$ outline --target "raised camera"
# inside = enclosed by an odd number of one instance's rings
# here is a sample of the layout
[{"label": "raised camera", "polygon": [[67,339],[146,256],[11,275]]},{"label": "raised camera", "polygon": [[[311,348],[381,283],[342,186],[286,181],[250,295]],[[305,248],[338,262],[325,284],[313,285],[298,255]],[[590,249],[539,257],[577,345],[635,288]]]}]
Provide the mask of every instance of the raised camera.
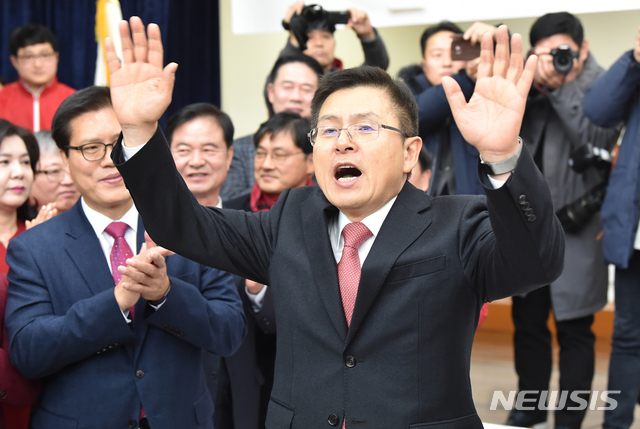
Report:
[{"label": "raised camera", "polygon": [[304,7],[302,11],[302,16],[307,22],[322,21],[326,23],[327,25],[344,24],[348,23],[351,14],[347,11],[326,11],[319,5],[313,4]]},{"label": "raised camera", "polygon": [[577,59],[579,56],[579,52],[571,50],[568,44],[564,44],[555,49],[552,49],[550,53],[553,57],[553,63],[554,67],[558,73],[563,74],[568,74],[572,70],[573,64],[573,58]]}]

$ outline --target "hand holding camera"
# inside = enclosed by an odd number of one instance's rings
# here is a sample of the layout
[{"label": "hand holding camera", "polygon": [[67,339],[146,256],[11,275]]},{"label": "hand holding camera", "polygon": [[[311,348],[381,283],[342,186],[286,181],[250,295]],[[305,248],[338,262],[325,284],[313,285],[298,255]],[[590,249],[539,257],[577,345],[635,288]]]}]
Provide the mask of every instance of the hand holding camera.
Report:
[{"label": "hand holding camera", "polygon": [[346,28],[352,28],[361,40],[372,40],[376,38],[375,32],[370,22],[368,15],[363,11],[355,9],[348,9],[345,11],[326,11],[319,5],[314,4],[305,6],[303,1],[299,1],[292,4],[289,8],[282,22],[283,27],[291,32],[291,43],[305,51],[308,38],[308,33],[314,30],[321,30],[334,33],[336,24],[346,24]]},{"label": "hand holding camera", "polygon": [[[551,90],[555,90],[563,85],[572,81],[577,77],[582,69],[582,65],[573,56],[569,62],[564,50],[559,50],[560,47],[551,49],[544,53],[535,51],[539,58],[538,66],[533,80],[538,84]],[[554,64],[560,62],[561,70],[565,71],[569,69],[568,73],[559,72]],[[560,51],[561,60],[554,60]],[[552,51],[557,54],[554,55]]]},{"label": "hand holding camera", "polygon": [[371,24],[368,16],[366,12],[351,8],[346,10],[350,14],[350,18],[346,25],[346,28],[351,28],[355,31],[359,38],[366,40],[371,40],[375,39],[376,35],[374,30]]}]

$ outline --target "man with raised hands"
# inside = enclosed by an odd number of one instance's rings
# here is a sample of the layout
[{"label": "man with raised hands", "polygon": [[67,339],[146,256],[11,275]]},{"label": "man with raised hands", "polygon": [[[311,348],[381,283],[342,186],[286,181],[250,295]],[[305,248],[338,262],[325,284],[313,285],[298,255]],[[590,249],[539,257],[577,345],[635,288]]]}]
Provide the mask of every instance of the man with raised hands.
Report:
[{"label": "man with raised hands", "polygon": [[119,64],[111,43],[107,43],[114,107],[124,133],[111,154],[131,192],[147,228],[158,244],[197,261],[273,287],[278,330],[275,378],[266,424],[266,428],[305,428],[314,427],[380,428],[435,427],[451,429],[483,428],[472,401],[469,373],[470,354],[478,314],[484,302],[527,292],[553,281],[561,273],[564,248],[564,234],[555,216],[547,185],[518,137],[526,100],[537,62],[533,55],[523,68],[521,36],[513,34],[510,54],[507,27],[499,27],[495,57],[491,37],[484,37],[475,93],[468,104],[455,81],[445,78],[443,82],[457,123],[466,140],[479,150],[479,176],[488,196],[429,197],[406,181],[421,151],[416,102],[407,87],[376,67],[362,67],[328,74],[320,83],[312,104],[312,129],[309,134],[318,186],[285,190],[269,212],[253,213],[202,207],[188,191],[177,172],[157,121],[169,104],[177,65],[172,63],[164,67],[159,27],[151,23],[146,31],[140,19],[134,18],[120,25],[125,63]]}]

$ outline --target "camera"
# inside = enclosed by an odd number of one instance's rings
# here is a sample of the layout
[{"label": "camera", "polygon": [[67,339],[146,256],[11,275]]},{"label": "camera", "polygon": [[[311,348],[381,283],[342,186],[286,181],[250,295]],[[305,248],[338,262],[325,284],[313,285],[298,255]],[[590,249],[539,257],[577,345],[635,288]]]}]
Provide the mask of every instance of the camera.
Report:
[{"label": "camera", "polygon": [[581,173],[591,166],[592,166],[602,171],[608,171],[611,169],[612,159],[610,152],[601,148],[594,147],[589,143],[581,146],[572,153],[568,162],[574,171]]},{"label": "camera", "polygon": [[313,4],[304,7],[301,14],[302,18],[308,23],[309,23],[311,28],[314,29],[319,26],[314,26],[313,23],[322,23],[328,27],[329,31],[335,30],[335,24],[347,24],[350,18],[350,13],[347,11],[326,11],[319,5]]},{"label": "camera", "polygon": [[556,214],[565,232],[573,233],[577,233],[586,225],[593,215],[599,211],[604,201],[608,179],[597,185],[589,191],[573,202],[560,209]]},{"label": "camera", "polygon": [[573,59],[579,58],[579,52],[571,50],[568,44],[562,44],[558,48],[550,50],[550,53],[553,57],[553,63],[554,67],[558,73],[563,74],[568,74],[572,70],[573,64]]},{"label": "camera", "polygon": [[610,170],[611,172],[612,158],[609,152],[605,149],[594,147],[588,143],[577,148],[571,155],[569,163],[572,169],[578,173],[583,173],[591,166],[602,173],[603,180],[576,200],[560,209],[556,214],[565,231],[571,233],[577,233],[586,225],[593,215],[599,211],[604,201]]},{"label": "camera", "polygon": [[307,34],[313,30],[320,30],[334,32],[336,24],[347,24],[350,18],[350,12],[346,11],[326,11],[319,5],[313,4],[304,7],[300,14],[294,14],[289,23],[282,22],[283,27],[292,32],[299,44],[302,51],[306,50],[306,44],[308,40]]}]

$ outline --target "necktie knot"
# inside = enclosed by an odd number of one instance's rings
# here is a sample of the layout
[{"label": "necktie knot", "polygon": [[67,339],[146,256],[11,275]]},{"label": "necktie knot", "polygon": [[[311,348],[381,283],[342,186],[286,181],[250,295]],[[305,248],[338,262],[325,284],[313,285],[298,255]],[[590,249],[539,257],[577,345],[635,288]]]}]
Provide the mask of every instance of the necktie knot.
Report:
[{"label": "necktie knot", "polygon": [[344,246],[353,248],[358,249],[362,244],[365,241],[372,235],[371,231],[368,229],[366,225],[360,222],[354,222],[346,225],[343,229],[342,233],[344,237]]},{"label": "necktie knot", "polygon": [[115,239],[124,237],[125,233],[129,226],[126,223],[122,222],[113,222],[106,226],[108,227],[104,230]]}]

